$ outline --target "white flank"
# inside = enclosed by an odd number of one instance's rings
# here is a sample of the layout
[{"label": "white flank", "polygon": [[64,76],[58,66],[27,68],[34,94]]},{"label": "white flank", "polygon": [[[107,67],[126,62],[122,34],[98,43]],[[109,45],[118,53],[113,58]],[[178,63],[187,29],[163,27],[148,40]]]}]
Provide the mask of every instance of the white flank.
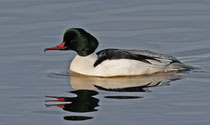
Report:
[{"label": "white flank", "polygon": [[97,59],[97,55],[94,53],[88,56],[84,57],[80,56],[77,55],[73,60],[70,66],[70,71],[84,75],[93,76],[107,77],[118,76],[131,76],[136,75],[149,74],[161,71],[165,70],[164,69],[165,65],[160,63],[154,65],[146,63],[140,61],[125,59],[107,60],[104,61],[95,67],[93,66],[95,62]]}]

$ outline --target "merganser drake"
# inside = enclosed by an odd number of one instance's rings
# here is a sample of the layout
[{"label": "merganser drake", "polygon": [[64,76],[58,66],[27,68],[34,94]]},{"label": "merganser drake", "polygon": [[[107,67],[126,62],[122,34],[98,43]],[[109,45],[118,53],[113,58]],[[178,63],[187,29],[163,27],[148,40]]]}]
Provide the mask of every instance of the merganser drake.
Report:
[{"label": "merganser drake", "polygon": [[77,56],[75,57],[70,65],[70,72],[88,76],[106,77],[123,76],[133,76],[137,75],[150,74],[160,72],[167,72],[185,70],[189,69],[191,67],[182,63],[177,59],[175,57],[146,50],[137,50],[115,49],[108,49],[102,50],[96,53],[95,52],[96,48],[97,48],[99,43],[97,39],[92,35],[81,28],[72,28],[67,30],[64,34],[62,43],[56,47],[46,48],[45,51],[50,50],[72,50],[77,52]]}]

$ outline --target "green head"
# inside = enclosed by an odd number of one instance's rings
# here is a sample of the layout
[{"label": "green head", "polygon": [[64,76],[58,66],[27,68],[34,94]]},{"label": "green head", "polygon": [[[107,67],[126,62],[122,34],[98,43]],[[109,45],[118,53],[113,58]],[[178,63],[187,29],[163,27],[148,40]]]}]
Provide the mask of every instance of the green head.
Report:
[{"label": "green head", "polygon": [[95,51],[98,46],[98,40],[93,36],[87,32],[83,29],[79,28],[70,28],[72,29],[68,29],[64,34],[63,38],[63,42],[59,45],[55,47],[47,48],[46,47],[45,51],[50,50],[72,50],[76,51],[78,55],[83,56],[87,56]]}]

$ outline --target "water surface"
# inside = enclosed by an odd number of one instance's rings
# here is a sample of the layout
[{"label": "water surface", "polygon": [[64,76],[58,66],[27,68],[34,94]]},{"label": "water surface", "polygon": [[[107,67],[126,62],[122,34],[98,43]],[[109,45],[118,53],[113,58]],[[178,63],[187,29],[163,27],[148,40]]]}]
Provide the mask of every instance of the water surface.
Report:
[{"label": "water surface", "polygon": [[[50,124],[54,125],[61,124],[98,124],[105,125],[120,124],[124,125],[131,124],[138,125],[136,124],[153,125],[159,124],[166,125],[195,125],[199,124],[206,125],[210,124],[210,102],[209,98],[210,92],[209,78],[210,74],[210,21],[210,0],[178,0],[174,1],[170,0],[153,0],[149,1],[145,0],[133,0],[129,1],[97,0],[84,1],[66,0],[62,1],[48,0],[43,1],[39,0],[34,1],[20,0],[2,0],[0,3],[0,59],[0,77],[0,96],[1,100],[0,107],[0,125],[27,124]],[[72,77],[68,74],[68,69],[70,62],[75,55],[75,52],[61,52],[55,51],[44,54],[43,49],[61,43],[63,33],[66,29],[72,27],[81,27],[92,33],[100,41],[100,45],[97,51],[106,48],[146,49],[175,56],[184,63],[197,67],[195,70],[172,76],[152,76],[118,79],[92,79]]]}]

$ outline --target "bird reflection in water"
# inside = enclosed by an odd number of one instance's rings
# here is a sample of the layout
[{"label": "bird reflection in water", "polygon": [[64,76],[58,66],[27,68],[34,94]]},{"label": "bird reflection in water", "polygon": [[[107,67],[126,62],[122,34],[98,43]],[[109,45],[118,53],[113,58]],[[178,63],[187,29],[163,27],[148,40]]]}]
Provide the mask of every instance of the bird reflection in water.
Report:
[{"label": "bird reflection in water", "polygon": [[[50,107],[55,106],[61,108],[66,111],[73,112],[83,113],[97,111],[96,107],[99,106],[99,99],[92,97],[98,94],[99,93],[93,90],[79,90],[75,91],[69,92],[78,95],[75,97],[62,97],[48,96],[45,97],[55,99],[57,100],[47,100],[44,102],[59,102],[64,104],[46,104],[47,107]],[[91,119],[94,117],[84,116],[65,116],[64,119],[67,120],[86,120]]]},{"label": "bird reflection in water", "polygon": [[[47,107],[50,107],[55,106],[61,108],[66,111],[72,112],[83,113],[98,111],[97,107],[99,106],[99,99],[95,97],[98,93],[96,90],[105,91],[110,91],[117,92],[117,94],[120,92],[124,92],[124,94],[130,94],[128,95],[112,95],[104,96],[105,98],[110,99],[136,99],[143,98],[140,96],[134,96],[130,93],[133,92],[150,92],[149,89],[151,87],[169,85],[170,82],[173,81],[181,79],[181,75],[165,75],[156,74],[152,75],[141,76],[131,77],[117,77],[109,78],[87,77],[75,75],[74,75],[70,77],[70,83],[72,87],[75,91],[69,92],[78,95],[75,97],[64,97],[46,96],[49,100],[46,99],[46,103],[52,102],[56,103],[57,102],[63,103],[61,104],[46,104]],[[79,121],[92,119],[94,117],[90,116],[86,116],[82,115],[80,116],[76,115],[78,116],[64,116],[64,119],[67,120]],[[112,93],[105,93],[108,94],[114,94]],[[51,100],[49,99],[53,99],[55,100]]]}]

